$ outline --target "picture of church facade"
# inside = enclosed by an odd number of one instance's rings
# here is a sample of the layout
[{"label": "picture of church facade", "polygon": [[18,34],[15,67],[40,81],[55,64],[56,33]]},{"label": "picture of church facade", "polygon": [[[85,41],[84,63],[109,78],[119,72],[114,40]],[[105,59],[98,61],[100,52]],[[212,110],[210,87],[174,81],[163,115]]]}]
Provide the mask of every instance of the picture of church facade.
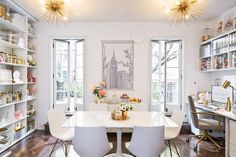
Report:
[{"label": "picture of church facade", "polygon": [[119,42],[114,42],[110,41],[112,42],[103,42],[102,44],[103,48],[102,63],[103,69],[102,80],[107,83],[106,84],[106,88],[109,89],[131,90],[133,90],[133,84],[134,64],[134,60],[133,41],[125,42],[117,41]]}]

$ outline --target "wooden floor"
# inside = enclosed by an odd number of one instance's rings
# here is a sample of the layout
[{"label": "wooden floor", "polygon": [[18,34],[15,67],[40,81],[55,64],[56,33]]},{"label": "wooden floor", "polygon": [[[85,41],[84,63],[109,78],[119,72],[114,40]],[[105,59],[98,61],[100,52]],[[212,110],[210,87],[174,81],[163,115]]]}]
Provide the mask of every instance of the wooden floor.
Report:
[{"label": "wooden floor", "polygon": [[[6,151],[1,154],[0,153],[0,157],[48,157],[55,141],[57,140],[49,135],[45,135],[43,131],[37,131],[32,134],[15,145]],[[224,149],[220,152],[219,153],[215,152],[212,148],[214,148],[212,144],[208,142],[204,141],[199,146],[198,154],[193,151],[194,144],[195,144],[197,140],[196,138],[192,138],[189,143],[186,142],[186,138],[189,134],[181,134],[175,141],[177,147],[182,157],[224,157]],[[63,150],[59,147],[52,156],[57,157],[63,157]],[[116,147],[116,142],[115,144],[116,139],[115,134],[109,134],[109,141],[113,142],[114,147]],[[161,156],[162,157],[170,157],[169,149],[167,147]],[[71,147],[69,157],[80,157],[73,151],[73,147]],[[123,137],[123,142],[128,141],[129,141],[131,135],[129,134],[124,134]],[[115,152],[115,148],[113,148],[110,153]],[[177,157],[178,156],[174,153],[173,152],[173,157]],[[127,151],[124,147],[123,150],[124,152],[128,152]]]}]

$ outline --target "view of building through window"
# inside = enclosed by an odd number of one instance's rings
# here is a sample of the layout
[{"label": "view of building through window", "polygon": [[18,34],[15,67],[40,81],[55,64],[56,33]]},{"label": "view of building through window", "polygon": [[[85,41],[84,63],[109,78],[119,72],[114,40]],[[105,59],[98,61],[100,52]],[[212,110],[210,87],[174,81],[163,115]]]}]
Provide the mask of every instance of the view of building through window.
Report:
[{"label": "view of building through window", "polygon": [[176,105],[180,105],[181,103],[182,90],[181,85],[182,87],[181,78],[182,67],[181,58],[181,41],[179,40],[172,41],[166,40],[152,40],[151,47],[152,45],[152,78],[151,87],[152,101],[152,105],[160,105],[160,110],[164,111],[169,107],[167,106]]},{"label": "view of building through window", "polygon": [[67,111],[73,111],[83,107],[84,96],[84,92],[83,69],[84,47],[84,40],[54,40],[54,107],[63,107]]}]

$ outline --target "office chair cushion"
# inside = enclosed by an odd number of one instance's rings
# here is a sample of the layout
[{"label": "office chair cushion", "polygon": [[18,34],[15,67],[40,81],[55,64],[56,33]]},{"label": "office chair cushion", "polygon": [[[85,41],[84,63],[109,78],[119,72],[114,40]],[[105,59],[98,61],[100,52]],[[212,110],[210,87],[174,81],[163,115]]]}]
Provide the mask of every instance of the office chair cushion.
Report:
[{"label": "office chair cushion", "polygon": [[220,126],[219,128],[219,124],[217,120],[211,119],[199,119],[199,123],[198,128],[204,130],[224,130],[224,126],[222,122],[220,122]]}]

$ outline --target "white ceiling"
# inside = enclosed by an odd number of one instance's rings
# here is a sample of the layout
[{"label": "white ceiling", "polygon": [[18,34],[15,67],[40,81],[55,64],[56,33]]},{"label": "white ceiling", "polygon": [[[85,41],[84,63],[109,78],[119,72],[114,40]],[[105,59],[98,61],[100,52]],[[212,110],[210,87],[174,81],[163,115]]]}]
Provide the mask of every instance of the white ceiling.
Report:
[{"label": "white ceiling", "polygon": [[[71,20],[94,21],[159,21],[164,19],[165,13],[163,7],[163,0],[68,0],[73,8],[74,11],[68,16]],[[200,18],[200,20],[210,20],[215,18],[232,7],[236,6],[236,0],[208,0],[208,4],[203,14]],[[13,0],[20,5],[37,18],[40,19],[39,12],[36,8],[35,2],[40,0]]]}]

